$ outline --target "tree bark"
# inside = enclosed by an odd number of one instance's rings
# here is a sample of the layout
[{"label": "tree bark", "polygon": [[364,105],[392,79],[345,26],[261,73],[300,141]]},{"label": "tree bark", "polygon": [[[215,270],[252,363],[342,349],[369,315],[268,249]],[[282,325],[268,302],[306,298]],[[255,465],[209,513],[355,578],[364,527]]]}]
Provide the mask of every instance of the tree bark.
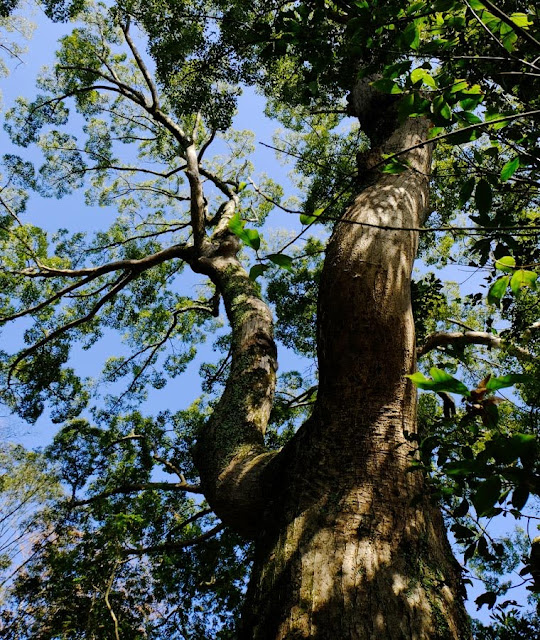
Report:
[{"label": "tree bark", "polygon": [[[441,515],[430,501],[421,475],[408,471],[414,450],[409,436],[416,432],[416,394],[406,375],[415,370],[415,341],[410,299],[410,276],[417,248],[417,228],[424,223],[427,209],[431,151],[427,145],[407,155],[410,168],[399,175],[378,174],[359,195],[334,230],[327,252],[320,289],[318,328],[320,383],[317,403],[313,413],[286,448],[264,470],[269,494],[263,528],[256,542],[256,553],[241,635],[244,640],[313,639],[398,640],[442,640],[471,638],[463,603],[460,570],[449,548]],[[397,128],[381,150],[388,153],[407,148],[427,138],[428,123],[419,119],[408,121]],[[387,230],[386,226],[404,228],[398,231]]]},{"label": "tree bark", "polygon": [[264,449],[264,437],[274,397],[277,365],[277,352],[273,337],[273,323],[271,311],[261,298],[258,289],[235,256],[240,246],[235,236],[225,231],[216,245],[208,243],[202,248],[205,254],[191,267],[211,277],[223,299],[231,330],[231,366],[225,389],[203,431],[199,434],[194,453],[195,462],[201,478],[201,484],[207,501],[222,521],[246,537],[252,537],[258,532],[264,504],[261,474],[275,454]]}]

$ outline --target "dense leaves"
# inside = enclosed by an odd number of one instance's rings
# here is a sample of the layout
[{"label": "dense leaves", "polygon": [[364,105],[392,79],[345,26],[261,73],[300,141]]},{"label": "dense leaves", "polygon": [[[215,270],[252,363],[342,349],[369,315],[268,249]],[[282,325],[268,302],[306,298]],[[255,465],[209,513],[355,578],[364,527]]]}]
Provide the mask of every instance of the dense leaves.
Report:
[{"label": "dense leaves", "polygon": [[[275,308],[277,341],[305,360],[281,375],[266,440],[272,450],[284,445],[310,411],[317,394],[316,355],[317,296],[326,237],[356,192],[371,181],[371,170],[394,176],[410,170],[399,153],[370,159],[384,132],[383,114],[399,119],[426,117],[432,122],[430,141],[440,143],[432,176],[434,213],[420,237],[424,261],[435,268],[454,263],[469,270],[462,291],[432,275],[417,277],[412,294],[421,370],[408,376],[419,388],[439,395],[420,395],[420,433],[410,470],[428,476],[434,500],[440,500],[465,563],[487,586],[475,602],[494,610],[494,627],[476,629],[478,639],[529,637],[536,620],[509,607],[502,575],[518,569],[531,586],[527,536],[515,540],[487,530],[497,515],[533,525],[540,486],[539,454],[540,342],[537,283],[540,263],[538,196],[540,157],[538,153],[540,24],[536,8],[504,2],[438,0],[429,6],[422,2],[193,2],[123,0],[116,3],[44,2],[47,14],[56,20],[78,17],[60,41],[55,66],[41,73],[35,97],[21,97],[6,115],[6,131],[20,148],[4,156],[0,208],[0,322],[19,328],[16,339],[7,338],[0,371],[3,403],[31,423],[45,412],[61,427],[43,458],[14,448],[2,453],[1,497],[8,503],[24,500],[35,478],[51,477],[51,488],[32,494],[41,505],[36,520],[20,521],[32,535],[32,556],[7,584],[1,630],[12,638],[233,638],[250,560],[250,547],[221,525],[202,499],[191,450],[199,429],[213,410],[230,371],[231,337],[221,329],[219,293],[192,258],[197,236],[195,204],[203,210],[203,229],[228,252],[240,243],[253,286]],[[253,84],[268,97],[267,113],[286,129],[273,140],[280,156],[292,159],[295,197],[284,201],[285,188],[267,176],[254,174],[252,133],[231,129],[241,85]],[[83,190],[88,205],[108,207],[113,221],[93,235],[65,229],[51,235],[25,218],[29,194],[60,198]],[[189,406],[148,416],[147,398],[184,373],[213,332],[221,359],[201,365],[204,393]],[[108,355],[98,376],[74,365],[73,356],[104,344]],[[259,229],[275,209],[300,222],[299,234]],[[359,83],[371,89],[377,100],[358,126],[354,94]],[[189,150],[194,144],[205,193],[197,201]],[[0,2],[0,16],[13,12],[16,2]],[[24,150],[39,148],[41,161]]]}]

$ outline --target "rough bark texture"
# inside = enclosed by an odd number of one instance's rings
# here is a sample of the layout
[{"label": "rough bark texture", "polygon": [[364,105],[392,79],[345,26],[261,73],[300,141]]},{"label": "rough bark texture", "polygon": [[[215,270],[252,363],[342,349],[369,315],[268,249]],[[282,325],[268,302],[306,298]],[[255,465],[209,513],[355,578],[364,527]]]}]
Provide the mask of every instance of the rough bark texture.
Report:
[{"label": "rough bark texture", "polygon": [[[471,637],[463,605],[460,570],[451,553],[439,511],[429,502],[421,475],[409,472],[413,446],[409,437],[416,429],[416,392],[405,376],[415,370],[415,341],[410,299],[410,276],[419,238],[416,229],[424,223],[427,207],[431,150],[426,145],[406,155],[410,168],[399,175],[382,174],[369,168],[384,154],[403,150],[427,138],[428,123],[418,118],[397,126],[390,101],[381,117],[372,120],[371,138],[379,145],[362,159],[363,188],[335,229],[328,247],[320,289],[318,328],[320,382],[316,410],[280,454],[264,453],[263,437],[272,402],[276,366],[271,314],[236,258],[237,244],[226,236],[211,248],[203,243],[204,254],[196,267],[211,277],[223,297],[233,334],[231,373],[223,395],[197,444],[196,462],[207,499],[224,522],[244,534],[256,538],[256,556],[240,635],[245,640],[315,639],[340,640],[457,640]],[[364,100],[351,99],[359,116],[373,114],[373,92]]]},{"label": "rough bark texture", "polygon": [[260,475],[262,471],[275,454],[264,450],[264,436],[273,401],[277,366],[277,354],[273,336],[273,324],[270,309],[261,299],[256,286],[236,258],[239,243],[232,235],[220,241],[217,251],[207,249],[208,255],[199,261],[198,269],[211,277],[221,294],[232,331],[231,348],[231,369],[224,392],[203,432],[199,436],[195,452],[195,457],[206,499],[222,520],[244,535],[253,537],[258,530],[264,505]]},{"label": "rough bark texture", "polygon": [[[463,608],[459,568],[451,553],[440,514],[426,498],[423,480],[417,473],[409,473],[412,447],[407,436],[416,430],[416,392],[404,376],[415,369],[415,342],[410,300],[410,277],[417,246],[416,231],[390,231],[378,227],[416,228],[423,223],[427,207],[431,152],[427,146],[408,155],[411,169],[399,175],[381,175],[359,195],[333,233],[327,252],[320,293],[318,330],[320,385],[316,410],[285,451],[269,465],[267,480],[274,494],[265,521],[265,530],[257,541],[255,566],[250,586],[242,637],[259,640],[303,638],[332,639],[444,640],[471,637]],[[427,137],[427,123],[416,119],[399,127],[384,146],[387,153],[411,146]]]}]

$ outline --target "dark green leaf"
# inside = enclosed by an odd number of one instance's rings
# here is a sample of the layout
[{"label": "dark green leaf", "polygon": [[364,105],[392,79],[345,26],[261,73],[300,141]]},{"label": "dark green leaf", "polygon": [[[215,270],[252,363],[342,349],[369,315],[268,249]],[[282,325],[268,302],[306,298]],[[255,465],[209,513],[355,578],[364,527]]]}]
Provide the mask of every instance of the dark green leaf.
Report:
[{"label": "dark green leaf", "polygon": [[476,181],[474,177],[469,177],[463,184],[460,190],[459,199],[459,206],[463,207],[470,198],[472,194]]},{"label": "dark green leaf", "polygon": [[472,537],[476,535],[475,531],[458,523],[454,523],[451,527],[453,533],[457,539],[464,539]]},{"label": "dark green leaf", "polygon": [[515,509],[522,510],[528,500],[530,492],[528,487],[525,485],[520,485],[514,489],[511,500],[512,504]]},{"label": "dark green leaf", "polygon": [[486,389],[491,391],[495,391],[500,389],[509,387],[519,383],[529,382],[533,380],[532,376],[525,374],[509,374],[499,377],[491,377],[486,385]]},{"label": "dark green leaf", "polygon": [[454,517],[463,517],[467,515],[469,508],[469,504],[467,500],[468,499],[463,499],[459,506],[454,509],[453,514]]},{"label": "dark green leaf", "polygon": [[475,493],[472,499],[473,504],[479,517],[484,516],[488,514],[498,500],[501,492],[501,481],[499,475],[495,475],[490,477],[480,484]]},{"label": "dark green leaf", "polygon": [[404,92],[399,85],[391,79],[387,78],[383,78],[373,82],[372,86],[382,93],[393,94],[399,94]]},{"label": "dark green leaf", "polygon": [[402,37],[404,44],[414,50],[417,50],[420,40],[420,34],[419,23],[418,21],[414,21],[407,26],[402,33]]},{"label": "dark green leaf", "polygon": [[493,196],[491,187],[489,183],[483,178],[479,180],[479,181],[476,187],[475,194],[475,202],[479,212],[482,213],[487,213],[491,208]]},{"label": "dark green leaf", "polygon": [[477,543],[475,541],[467,547],[464,553],[464,562],[465,564],[473,557],[476,550]]},{"label": "dark green leaf", "polygon": [[292,259],[290,256],[282,254],[271,254],[266,257],[275,264],[288,271],[292,271]]},{"label": "dark green leaf", "polygon": [[261,264],[255,264],[250,270],[249,275],[250,279],[254,281],[261,275],[269,268],[269,265]]}]

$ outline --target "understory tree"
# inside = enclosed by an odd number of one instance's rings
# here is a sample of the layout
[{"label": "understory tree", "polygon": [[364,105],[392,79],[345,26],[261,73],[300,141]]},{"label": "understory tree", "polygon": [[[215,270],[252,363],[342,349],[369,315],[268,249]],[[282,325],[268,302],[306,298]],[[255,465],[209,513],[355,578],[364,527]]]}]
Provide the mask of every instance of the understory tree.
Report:
[{"label": "understory tree", "polygon": [[[6,115],[5,130],[20,149],[4,156],[0,209],[0,319],[6,331],[0,374],[3,404],[31,423],[44,414],[59,428],[45,454],[63,495],[50,498],[37,519],[34,549],[7,581],[0,635],[7,638],[176,638],[452,640],[473,637],[464,603],[464,576],[480,576],[487,586],[476,600],[498,615],[493,629],[476,627],[476,637],[516,637],[537,625],[533,613],[522,615],[505,576],[517,570],[532,592],[540,585],[540,553],[533,543],[537,523],[540,324],[536,286],[540,260],[538,203],[540,32],[538,11],[532,3],[480,0],[258,2],[123,0],[105,4],[44,2],[51,18],[76,20],[60,42],[55,64],[41,73],[35,97],[21,97]],[[293,163],[293,195],[271,173],[255,174],[253,134],[232,128],[239,94],[250,85],[267,99],[266,113],[283,127],[272,146]],[[36,225],[37,196],[60,198],[81,192],[99,230],[91,235],[69,229],[75,212],[65,209],[66,227],[53,232]],[[427,270],[448,265],[466,266],[474,276],[462,291]],[[172,387],[179,398],[198,364],[202,393],[167,408],[160,399]],[[101,347],[108,351],[101,376],[91,378],[78,362]],[[298,370],[278,372],[278,344],[296,353]],[[517,519],[523,528],[503,535],[490,525]],[[272,216],[280,212],[292,229],[271,231]],[[464,564],[457,562],[446,535],[449,529]],[[411,279],[416,259],[422,258],[423,274]],[[214,360],[202,345],[213,334]],[[0,5],[7,16],[16,2]]]}]

